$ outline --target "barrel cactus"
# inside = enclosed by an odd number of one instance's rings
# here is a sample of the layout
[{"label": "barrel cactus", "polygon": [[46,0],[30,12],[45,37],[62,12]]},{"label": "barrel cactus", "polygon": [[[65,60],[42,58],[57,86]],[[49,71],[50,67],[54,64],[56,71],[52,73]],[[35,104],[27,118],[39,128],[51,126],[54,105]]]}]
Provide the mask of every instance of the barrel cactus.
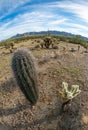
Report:
[{"label": "barrel cactus", "polygon": [[18,85],[25,96],[30,102],[32,105],[36,104],[36,103],[38,99],[38,88],[37,75],[36,71],[34,58],[30,51],[27,49],[19,49],[17,50],[16,50],[12,58],[12,69]]}]

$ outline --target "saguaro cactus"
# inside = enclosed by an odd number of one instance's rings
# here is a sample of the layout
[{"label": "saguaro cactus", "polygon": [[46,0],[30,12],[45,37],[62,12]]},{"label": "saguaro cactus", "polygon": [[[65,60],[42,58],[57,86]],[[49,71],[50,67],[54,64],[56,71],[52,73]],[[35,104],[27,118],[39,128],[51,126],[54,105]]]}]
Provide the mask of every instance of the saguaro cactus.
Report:
[{"label": "saguaro cactus", "polygon": [[12,69],[13,71],[18,85],[26,97],[31,103],[33,105],[37,102],[38,96],[38,86],[37,77],[36,70],[34,62],[34,58],[30,51],[27,49],[19,49],[16,51],[15,52],[12,59]]}]

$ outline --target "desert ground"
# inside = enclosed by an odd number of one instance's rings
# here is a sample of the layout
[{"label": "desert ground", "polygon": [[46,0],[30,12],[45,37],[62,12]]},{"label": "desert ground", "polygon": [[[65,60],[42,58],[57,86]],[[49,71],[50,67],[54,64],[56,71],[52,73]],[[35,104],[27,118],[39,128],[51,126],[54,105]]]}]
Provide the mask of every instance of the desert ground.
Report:
[{"label": "desert ground", "polygon": [[[37,66],[36,65],[38,77],[39,98],[37,104],[32,108],[29,101],[27,101],[27,100],[19,88],[19,86],[17,85],[11,69],[11,61],[13,53],[10,53],[9,50],[3,47],[0,47],[0,130],[88,130],[88,53],[85,52],[85,47],[84,49],[81,45],[79,52],[78,49],[78,45],[62,42],[60,41],[58,45],[57,43],[58,49],[52,49],[38,48],[34,47],[39,43],[36,43],[33,39],[31,40],[30,38],[30,40],[23,42],[14,45],[15,50],[19,48],[27,48],[31,51],[34,56],[36,60]],[[62,82],[66,82],[70,85],[68,86],[75,84],[79,85],[80,89],[81,89],[81,93],[71,101],[69,108],[66,108],[66,111],[61,113],[61,106],[63,102],[62,98],[61,97],[57,91],[61,86]],[[74,52],[70,52],[71,48],[74,48],[75,50]]]}]

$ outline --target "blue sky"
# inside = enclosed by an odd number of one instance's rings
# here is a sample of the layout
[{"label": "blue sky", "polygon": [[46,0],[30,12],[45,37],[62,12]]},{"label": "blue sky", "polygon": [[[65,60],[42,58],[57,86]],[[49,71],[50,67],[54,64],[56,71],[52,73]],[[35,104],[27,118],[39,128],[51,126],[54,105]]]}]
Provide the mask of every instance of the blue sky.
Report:
[{"label": "blue sky", "polygon": [[35,31],[52,30],[64,31],[69,32],[75,34],[79,34],[88,37],[88,1],[86,0],[79,0],[81,1],[73,0],[0,0],[0,40],[6,39],[10,37],[19,33],[21,33]]}]

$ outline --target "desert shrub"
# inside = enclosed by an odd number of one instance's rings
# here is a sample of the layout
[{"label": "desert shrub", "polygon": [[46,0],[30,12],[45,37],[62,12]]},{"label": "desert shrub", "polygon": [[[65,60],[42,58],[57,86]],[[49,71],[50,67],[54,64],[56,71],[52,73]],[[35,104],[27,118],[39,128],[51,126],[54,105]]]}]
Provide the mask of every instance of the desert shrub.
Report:
[{"label": "desert shrub", "polygon": [[55,49],[58,49],[58,46],[55,45],[51,48]]},{"label": "desert shrub", "polygon": [[59,36],[59,40],[65,42],[67,41],[67,37],[65,36]]},{"label": "desert shrub", "polygon": [[44,38],[44,46],[47,48],[49,48],[52,43],[52,40],[50,36],[48,36]]},{"label": "desert shrub", "polygon": [[73,48],[71,48],[70,52],[74,52],[77,51]]},{"label": "desert shrub", "polygon": [[88,43],[83,43],[81,44],[87,51],[88,47]]},{"label": "desert shrub", "polygon": [[46,43],[42,42],[40,44],[41,48],[44,48],[45,45],[44,44]]},{"label": "desert shrub", "polygon": [[14,43],[12,41],[10,44],[11,49],[14,49]]},{"label": "desert shrub", "polygon": [[40,48],[40,45],[35,45],[34,49],[35,47],[35,49]]},{"label": "desert shrub", "polygon": [[77,36],[69,38],[69,42],[71,43],[78,44],[82,44],[83,43],[83,39],[79,36]]}]

